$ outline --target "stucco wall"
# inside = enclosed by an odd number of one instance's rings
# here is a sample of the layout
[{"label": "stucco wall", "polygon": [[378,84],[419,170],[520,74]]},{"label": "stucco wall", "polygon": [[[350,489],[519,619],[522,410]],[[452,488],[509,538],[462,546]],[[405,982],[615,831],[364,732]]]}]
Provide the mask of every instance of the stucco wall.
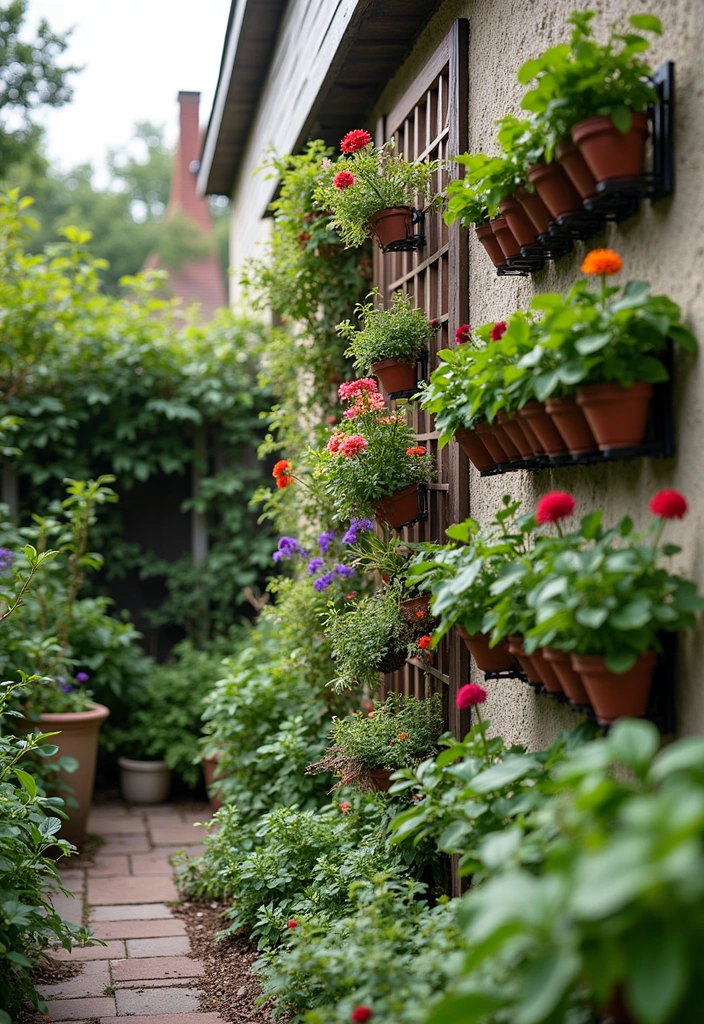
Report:
[{"label": "stucco wall", "polygon": [[[470,22],[469,140],[472,151],[491,147],[495,120],[518,108],[521,91],[514,76],[519,65],[546,46],[565,39],[565,18],[571,9],[598,9],[600,27],[622,15],[650,10],[662,17],[665,32],[652,49],[653,67],[670,58],[676,62],[676,195],[655,205],[644,202],[638,215],[593,240],[589,247],[610,246],[625,260],[622,278],[650,279],[655,291],[666,293],[683,306],[684,317],[704,345],[704,214],[701,197],[704,190],[704,82],[701,75],[701,42],[704,37],[704,0],[610,0],[603,2],[536,0],[451,0],[434,17],[412,54],[382,95],[375,116],[391,109],[459,16]],[[628,512],[640,526],[648,521],[647,502],[660,487],[676,487],[688,497],[692,510],[684,522],[669,528],[669,539],[682,544],[684,551],[675,564],[704,585],[704,351],[697,359],[679,358],[675,375],[676,457],[664,462],[646,460],[603,467],[524,473],[482,479],[472,470],[470,496],[472,514],[482,522],[491,517],[502,493],[511,493],[532,506],[543,493],[555,488],[573,491],[581,511],[603,506],[610,521]],[[525,308],[537,292],[568,289],[577,277],[586,245],[577,245],[576,252],[529,278],[497,278],[486,254],[472,236],[469,277],[470,321],[475,324],[502,319],[516,308]],[[502,681],[488,684],[487,715],[504,738],[534,747],[547,744],[559,729],[575,725],[575,714],[533,694],[522,684]],[[678,664],[678,720],[680,733],[704,733],[704,629],[680,637]]]}]

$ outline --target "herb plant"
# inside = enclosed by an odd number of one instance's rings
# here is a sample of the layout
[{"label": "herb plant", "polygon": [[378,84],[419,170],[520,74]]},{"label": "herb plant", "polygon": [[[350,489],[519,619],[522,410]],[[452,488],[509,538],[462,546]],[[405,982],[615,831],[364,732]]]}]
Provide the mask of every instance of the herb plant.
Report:
[{"label": "herb plant", "polygon": [[[338,324],[337,331],[350,343],[345,355],[354,359],[354,369],[364,374],[372,372],[373,363],[395,358],[399,362],[414,363],[421,350],[426,346],[434,330],[423,311],[412,307],[410,295],[398,291],[393,295],[391,309],[380,309],[373,300],[356,306],[356,315],[362,327],[356,328],[349,319]],[[379,295],[378,290],[366,298],[375,300]]]}]

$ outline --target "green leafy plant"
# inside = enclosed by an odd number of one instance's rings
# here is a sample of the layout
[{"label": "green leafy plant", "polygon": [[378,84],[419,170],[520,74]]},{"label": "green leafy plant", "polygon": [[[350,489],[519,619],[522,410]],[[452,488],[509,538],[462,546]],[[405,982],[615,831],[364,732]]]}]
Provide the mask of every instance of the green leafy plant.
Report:
[{"label": "green leafy plant", "polygon": [[[354,368],[361,373],[371,373],[373,363],[395,358],[399,362],[414,363],[420,352],[427,344],[435,329],[421,309],[412,307],[410,295],[397,291],[392,298],[392,306],[387,310],[378,307],[374,301],[358,304],[356,308],[357,317],[361,324],[359,329],[348,319],[337,326],[338,333],[350,343],[345,355],[354,359]],[[376,291],[371,294],[376,299],[380,294]]]}]

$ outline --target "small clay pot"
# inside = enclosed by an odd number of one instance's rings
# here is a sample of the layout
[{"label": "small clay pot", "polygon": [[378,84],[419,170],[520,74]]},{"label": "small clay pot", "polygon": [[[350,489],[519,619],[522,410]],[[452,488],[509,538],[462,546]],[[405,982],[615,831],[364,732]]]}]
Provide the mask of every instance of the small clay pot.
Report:
[{"label": "small clay pot", "polygon": [[654,389],[651,383],[637,382],[626,388],[618,384],[594,384],[578,389],[576,399],[583,411],[600,450],[633,447],[642,443],[645,432],[650,399]]},{"label": "small clay pot", "polygon": [[532,453],[535,457],[542,456],[546,454],[544,449],[533,429],[530,420],[526,417],[520,417],[520,409],[514,414],[521,427],[532,449]]},{"label": "small clay pot", "polygon": [[580,151],[569,136],[556,146],[555,153],[556,160],[563,168],[582,199],[587,199],[595,196],[597,182]]},{"label": "small clay pot", "polygon": [[625,673],[617,674],[608,669],[603,656],[570,654],[572,666],[579,675],[586,690],[597,717],[597,721],[603,725],[610,724],[622,716],[635,717],[644,715],[646,711],[657,657],[653,650],[639,656],[633,667]]},{"label": "small clay pot", "polygon": [[455,432],[455,439],[462,450],[472,463],[477,470],[481,471],[495,468],[497,464],[496,460],[492,456],[474,429],[463,428]]},{"label": "small clay pot", "polygon": [[564,692],[559,678],[550,662],[545,659],[543,649],[537,648],[530,656],[534,667],[536,670],[547,691],[555,696],[564,696]]},{"label": "small clay pot", "polygon": [[531,656],[526,655],[524,651],[523,638],[519,636],[510,636],[508,639],[508,650],[516,659],[531,685],[536,686],[542,685],[542,680],[533,661]]},{"label": "small clay pot", "polygon": [[499,267],[504,265],[506,260],[498,239],[494,233],[491,224],[487,223],[476,227],[475,231],[478,239],[486,251],[495,267]]},{"label": "small clay pot", "polygon": [[386,248],[391,244],[413,236],[413,208],[403,206],[385,209],[378,211],[369,218],[369,225],[381,248]]},{"label": "small clay pot", "polygon": [[498,422],[511,441],[519,452],[522,458],[531,458],[533,455],[533,448],[531,443],[526,435],[521,422],[515,414],[508,415],[502,410],[497,415]]},{"label": "small clay pot", "polygon": [[584,119],[572,127],[572,137],[597,182],[627,180],[640,177],[643,171],[645,143],[649,131],[648,120],[645,114],[633,113],[631,126],[628,132],[623,133],[618,129],[609,115],[602,115]]},{"label": "small clay pot", "polygon": [[201,763],[203,770],[206,789],[211,807],[213,811],[219,810],[223,805],[216,788],[212,788],[218,768],[221,755],[217,753],[208,758],[201,756]]},{"label": "small clay pot", "polygon": [[505,217],[500,216],[491,219],[490,223],[492,230],[498,241],[502,251],[506,259],[520,255],[520,246],[517,240],[513,234]]},{"label": "small clay pot", "polygon": [[386,769],[377,769],[365,773],[365,776],[371,790],[379,792],[388,792],[392,784],[391,779],[392,770]]},{"label": "small clay pot", "polygon": [[522,457],[520,452],[503,426],[495,419],[492,424],[493,433],[507,454],[510,462],[515,462],[522,461]]},{"label": "small clay pot", "polygon": [[399,391],[417,389],[417,367],[416,360],[409,362],[400,362],[392,358],[371,364],[372,372],[379,380],[387,394]]},{"label": "small clay pot", "polygon": [[475,428],[476,433],[479,434],[482,441],[492,457],[498,465],[503,465],[511,461],[508,454],[501,443],[499,439],[495,434],[493,425],[485,421],[477,424]]},{"label": "small clay pot", "polygon": [[556,219],[566,215],[584,211],[581,197],[559,163],[553,162],[549,164],[542,161],[532,167],[527,171],[528,180],[533,184],[552,217]]},{"label": "small clay pot", "polygon": [[528,421],[532,429],[544,451],[548,456],[555,457],[567,454],[567,449],[563,439],[545,408],[544,403],[532,399],[519,410],[519,416]]},{"label": "small clay pot", "polygon": [[587,708],[591,706],[588,695],[579,676],[572,666],[569,653],[552,648],[546,646],[543,650],[544,659],[552,668],[560,682],[563,690],[572,706],[579,708]]},{"label": "small clay pot", "polygon": [[381,499],[374,504],[376,518],[385,522],[397,530],[418,517],[420,511],[419,504],[417,486],[413,484],[399,492]]},{"label": "small clay pot", "polygon": [[524,208],[515,197],[511,196],[503,199],[499,205],[499,209],[520,248],[534,246],[538,241],[536,227]]},{"label": "small clay pot", "polygon": [[552,218],[549,211],[537,191],[530,192],[526,188],[521,187],[516,190],[515,197],[527,214],[534,226],[538,235],[547,234]]},{"label": "small clay pot", "polygon": [[490,640],[489,635],[479,632],[470,635],[461,625],[457,624],[458,632],[474,659],[478,668],[482,671],[489,672],[508,671],[515,668],[515,664],[513,658],[509,652],[506,641],[502,641],[493,648],[489,646]]},{"label": "small clay pot", "polygon": [[548,398],[545,402],[546,409],[572,454],[583,454],[597,451],[598,447],[583,411],[581,407],[577,402],[575,394],[560,398]]}]

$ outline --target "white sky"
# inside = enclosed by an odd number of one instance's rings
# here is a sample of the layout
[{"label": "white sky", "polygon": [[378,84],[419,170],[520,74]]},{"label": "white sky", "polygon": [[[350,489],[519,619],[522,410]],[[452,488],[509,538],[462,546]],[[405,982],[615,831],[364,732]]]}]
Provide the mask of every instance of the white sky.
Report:
[{"label": "white sky", "polygon": [[130,139],[134,122],[147,121],[167,126],[167,140],[175,143],[177,123],[177,94],[179,90],[201,91],[201,124],[207,123],[216,84],[231,0],[30,0],[26,29],[32,29],[43,16],[56,32],[75,26],[64,62],[84,65],[84,70],[73,77],[74,99],[69,106],[46,110],[39,119],[46,128],[49,157],[64,171],[78,163],[91,162],[99,169],[108,148],[120,148]]}]

